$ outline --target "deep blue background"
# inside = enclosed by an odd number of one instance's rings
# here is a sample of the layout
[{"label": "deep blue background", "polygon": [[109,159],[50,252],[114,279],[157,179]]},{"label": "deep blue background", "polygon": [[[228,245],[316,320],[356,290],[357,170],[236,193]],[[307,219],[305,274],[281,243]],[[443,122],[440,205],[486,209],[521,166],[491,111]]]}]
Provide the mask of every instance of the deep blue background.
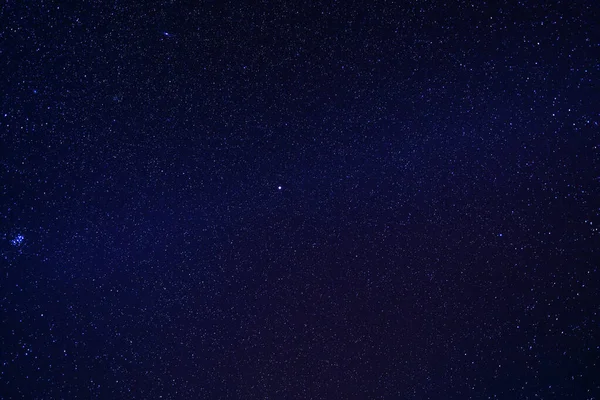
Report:
[{"label": "deep blue background", "polygon": [[501,2],[371,2],[147,1],[137,5],[117,0],[99,4],[95,2],[9,1],[0,6],[0,191],[0,398],[205,399],[595,399],[599,392],[598,365],[600,353],[599,288],[600,162],[599,108],[599,8],[595,1]]}]

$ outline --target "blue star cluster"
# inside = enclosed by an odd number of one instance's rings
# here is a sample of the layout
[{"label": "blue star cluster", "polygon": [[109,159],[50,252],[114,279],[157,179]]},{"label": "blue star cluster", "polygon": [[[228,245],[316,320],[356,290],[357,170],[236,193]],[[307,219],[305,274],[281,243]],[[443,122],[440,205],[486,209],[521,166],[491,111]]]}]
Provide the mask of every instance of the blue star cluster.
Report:
[{"label": "blue star cluster", "polygon": [[226,1],[65,2],[32,0],[4,2],[0,16],[0,349],[0,399],[597,399],[600,394],[600,258],[599,3],[589,0],[533,2],[497,1],[335,1],[313,2],[256,0]]}]

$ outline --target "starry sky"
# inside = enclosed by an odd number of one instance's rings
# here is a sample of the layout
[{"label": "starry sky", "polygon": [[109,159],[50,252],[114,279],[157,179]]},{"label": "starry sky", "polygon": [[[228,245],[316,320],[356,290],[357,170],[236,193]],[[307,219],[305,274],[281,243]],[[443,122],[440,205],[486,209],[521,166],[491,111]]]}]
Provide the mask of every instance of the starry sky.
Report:
[{"label": "starry sky", "polygon": [[34,0],[2,2],[0,17],[0,399],[598,399],[600,360],[600,231],[599,33],[600,5],[595,1],[322,1],[104,1],[63,2]]}]

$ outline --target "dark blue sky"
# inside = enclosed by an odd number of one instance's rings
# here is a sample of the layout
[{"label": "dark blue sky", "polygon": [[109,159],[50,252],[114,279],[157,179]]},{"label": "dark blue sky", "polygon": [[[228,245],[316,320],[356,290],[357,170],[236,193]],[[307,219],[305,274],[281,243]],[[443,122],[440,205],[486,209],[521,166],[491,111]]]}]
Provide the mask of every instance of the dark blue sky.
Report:
[{"label": "dark blue sky", "polygon": [[212,1],[80,2],[76,5],[49,1],[7,2],[0,7],[0,50],[0,398],[229,399],[593,399],[600,391],[597,375],[600,354],[599,277],[600,176],[598,6],[594,1],[542,2],[374,2]]}]

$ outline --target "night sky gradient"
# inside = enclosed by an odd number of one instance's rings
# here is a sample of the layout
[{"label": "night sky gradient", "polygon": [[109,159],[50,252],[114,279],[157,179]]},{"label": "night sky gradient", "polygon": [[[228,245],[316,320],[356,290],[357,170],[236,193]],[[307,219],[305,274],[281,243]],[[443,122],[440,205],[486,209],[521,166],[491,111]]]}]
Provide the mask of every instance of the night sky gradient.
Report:
[{"label": "night sky gradient", "polygon": [[3,1],[0,18],[0,399],[600,399],[600,27],[600,4],[596,1],[299,1],[68,1]]}]

